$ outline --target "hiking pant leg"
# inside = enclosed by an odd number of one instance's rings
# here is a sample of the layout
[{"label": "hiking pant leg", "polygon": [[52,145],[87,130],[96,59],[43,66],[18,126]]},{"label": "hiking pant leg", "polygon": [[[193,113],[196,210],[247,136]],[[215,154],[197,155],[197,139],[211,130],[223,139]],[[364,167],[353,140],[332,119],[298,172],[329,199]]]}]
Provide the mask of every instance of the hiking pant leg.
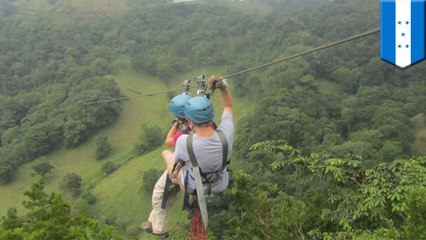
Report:
[{"label": "hiking pant leg", "polygon": [[165,184],[168,173],[167,169],[158,180],[154,188],[152,196],[152,210],[148,219],[152,224],[153,232],[159,234],[163,233],[168,232],[169,228],[169,222],[170,210],[172,206],[176,200],[177,196],[177,191],[173,190],[169,193],[166,209],[161,208],[163,197],[165,189]]},{"label": "hiking pant leg", "polygon": [[174,165],[174,161],[173,157],[174,153],[170,150],[165,150],[162,152],[162,156],[165,162],[166,162],[167,170],[168,171],[170,176],[174,175],[173,174]]},{"label": "hiking pant leg", "polygon": [[184,189],[184,185],[181,181],[181,175],[184,167],[185,166],[180,163],[175,163],[173,158],[174,154],[172,151],[168,150],[164,150],[162,153],[163,158],[165,161],[167,166],[167,170],[169,174],[171,181],[175,184],[179,185],[181,190],[183,191]]}]

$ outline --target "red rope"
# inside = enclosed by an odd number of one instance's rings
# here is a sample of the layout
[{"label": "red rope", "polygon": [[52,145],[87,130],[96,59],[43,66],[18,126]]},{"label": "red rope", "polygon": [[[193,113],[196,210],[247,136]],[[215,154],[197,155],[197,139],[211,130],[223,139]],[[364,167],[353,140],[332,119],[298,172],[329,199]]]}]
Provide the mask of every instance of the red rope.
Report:
[{"label": "red rope", "polygon": [[208,240],[208,237],[207,232],[204,226],[204,223],[202,219],[199,218],[202,216],[200,216],[198,207],[195,207],[194,210],[194,215],[192,219],[192,221],[190,233],[190,240]]}]

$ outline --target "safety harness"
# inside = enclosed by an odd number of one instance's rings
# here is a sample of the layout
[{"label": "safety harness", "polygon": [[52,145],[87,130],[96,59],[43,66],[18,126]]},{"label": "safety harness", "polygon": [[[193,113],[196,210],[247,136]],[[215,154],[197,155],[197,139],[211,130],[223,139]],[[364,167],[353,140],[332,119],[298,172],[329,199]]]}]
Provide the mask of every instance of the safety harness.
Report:
[{"label": "safety harness", "polygon": [[[206,196],[211,196],[211,185],[216,182],[220,180],[229,162],[228,157],[228,144],[226,138],[224,134],[221,130],[216,130],[221,141],[223,153],[222,158],[222,168],[216,171],[212,172],[203,172],[199,166],[193,150],[193,134],[189,135],[187,139],[187,144],[186,144],[189,156],[192,166],[194,181],[196,189],[192,194],[196,195],[198,204],[204,224],[204,227],[207,228],[208,224],[208,214],[206,204]],[[188,178],[189,174],[188,174],[185,180],[185,186],[184,209],[189,205],[189,195],[187,185]]]}]

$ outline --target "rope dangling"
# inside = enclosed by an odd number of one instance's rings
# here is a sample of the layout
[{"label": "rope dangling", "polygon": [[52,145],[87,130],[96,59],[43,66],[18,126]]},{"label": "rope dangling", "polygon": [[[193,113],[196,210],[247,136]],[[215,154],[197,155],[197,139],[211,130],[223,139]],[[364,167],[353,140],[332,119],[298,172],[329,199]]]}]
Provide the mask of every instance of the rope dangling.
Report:
[{"label": "rope dangling", "polygon": [[205,228],[203,220],[200,218],[199,209],[196,203],[193,209],[194,213],[192,220],[190,235],[190,240],[208,240],[208,237],[207,232]]}]

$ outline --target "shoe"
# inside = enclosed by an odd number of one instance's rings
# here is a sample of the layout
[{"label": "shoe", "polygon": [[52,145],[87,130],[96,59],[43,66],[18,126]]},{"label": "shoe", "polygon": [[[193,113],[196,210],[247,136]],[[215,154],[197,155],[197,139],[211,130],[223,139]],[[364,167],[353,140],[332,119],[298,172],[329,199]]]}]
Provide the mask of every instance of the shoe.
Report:
[{"label": "shoe", "polygon": [[152,227],[152,223],[149,221],[147,221],[143,223],[140,225],[140,228],[144,230],[149,233],[152,233],[153,231]]},{"label": "shoe", "polygon": [[168,232],[162,233],[156,233],[152,232],[151,234],[155,236],[161,237],[164,238],[168,238],[169,236]]}]

